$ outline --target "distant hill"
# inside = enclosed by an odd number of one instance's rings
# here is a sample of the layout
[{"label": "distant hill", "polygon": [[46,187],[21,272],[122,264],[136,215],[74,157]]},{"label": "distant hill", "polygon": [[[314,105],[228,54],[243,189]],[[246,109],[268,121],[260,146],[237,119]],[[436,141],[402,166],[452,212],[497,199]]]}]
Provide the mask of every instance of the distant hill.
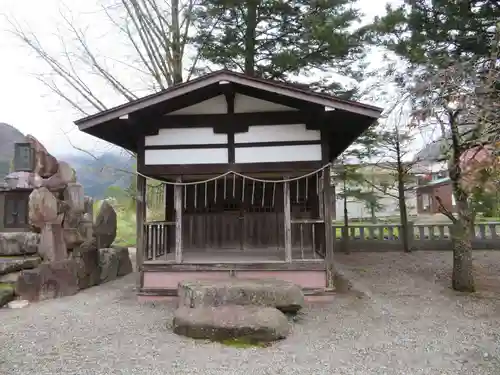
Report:
[{"label": "distant hill", "polygon": [[59,160],[63,160],[69,163],[76,172],[78,182],[84,186],[85,195],[91,196],[95,199],[103,199],[107,189],[111,186],[117,186],[121,188],[125,188],[129,187],[133,177],[134,166],[135,160],[128,156],[122,155],[115,153],[105,153],[96,159],[77,151],[75,154],[67,155],[55,155]]},{"label": "distant hill", "polygon": [[18,130],[14,127],[6,123],[0,122],[0,179],[3,179],[9,172],[11,163],[14,157],[14,144],[18,142],[23,142],[25,138],[23,134]]},{"label": "distant hill", "polygon": [[[114,153],[106,153],[96,159],[77,151],[73,154],[65,155],[59,155],[49,150],[49,151],[60,160],[66,161],[76,170],[78,181],[84,186],[85,194],[94,198],[99,199],[103,198],[109,186],[118,186],[122,188],[127,188],[131,182],[132,174],[121,171],[122,170],[133,172],[134,168],[134,160],[127,156]],[[18,130],[14,127],[8,124],[0,122],[0,182],[9,173],[11,164],[14,157],[14,143],[25,141],[25,136]]]}]

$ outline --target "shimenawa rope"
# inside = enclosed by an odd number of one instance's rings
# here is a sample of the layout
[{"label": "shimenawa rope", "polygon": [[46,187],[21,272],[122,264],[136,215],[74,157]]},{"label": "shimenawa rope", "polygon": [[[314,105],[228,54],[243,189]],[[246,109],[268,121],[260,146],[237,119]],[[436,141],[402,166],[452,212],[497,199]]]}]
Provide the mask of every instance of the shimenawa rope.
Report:
[{"label": "shimenawa rope", "polygon": [[[278,183],[291,182],[299,180],[317,174],[322,171],[329,167],[332,163],[329,163],[312,172],[305,174],[301,176],[292,178],[277,180],[270,180],[260,179],[242,174],[238,172],[233,171],[229,171],[218,176],[208,179],[201,181],[184,182],[180,182],[158,181],[161,183],[167,185],[188,186],[200,184],[205,184],[225,177],[229,175],[234,175],[246,179],[257,182],[264,183]],[[136,174],[146,178],[151,178],[139,172],[135,172]]]}]

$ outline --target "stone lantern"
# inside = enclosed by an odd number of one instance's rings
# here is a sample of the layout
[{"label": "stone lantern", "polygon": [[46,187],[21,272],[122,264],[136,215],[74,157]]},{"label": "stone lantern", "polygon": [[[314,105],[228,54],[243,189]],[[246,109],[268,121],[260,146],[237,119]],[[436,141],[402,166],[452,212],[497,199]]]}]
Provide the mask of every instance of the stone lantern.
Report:
[{"label": "stone lantern", "polygon": [[24,142],[15,144],[13,165],[14,169],[5,179],[5,183],[0,192],[0,232],[26,232],[30,230],[28,218],[28,208],[29,196],[33,189],[32,178],[32,174],[35,164],[35,153],[30,143]]}]

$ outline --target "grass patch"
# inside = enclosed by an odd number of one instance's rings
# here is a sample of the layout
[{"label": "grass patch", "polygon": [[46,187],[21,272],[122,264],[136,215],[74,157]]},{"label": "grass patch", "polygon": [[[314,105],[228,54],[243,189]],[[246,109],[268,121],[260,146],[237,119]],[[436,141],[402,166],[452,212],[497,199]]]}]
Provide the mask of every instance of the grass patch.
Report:
[{"label": "grass patch", "polygon": [[114,244],[119,246],[132,247],[136,245],[136,217],[135,212],[132,212],[124,210],[117,211],[117,235]]},{"label": "grass patch", "polygon": [[240,338],[236,338],[228,339],[220,341],[221,344],[232,347],[242,349],[259,347],[260,348],[264,348],[270,346],[270,343],[258,341],[258,340],[250,338],[251,337],[238,337]]},{"label": "grass patch", "polygon": [[479,217],[476,219],[476,223],[481,223],[496,222],[500,222],[500,217]]},{"label": "grass patch", "polygon": [[[136,214],[135,210],[129,207],[121,205],[115,202],[111,202],[111,204],[115,210],[117,217],[117,234],[113,245],[127,247],[134,247],[136,244]],[[98,200],[94,202],[93,210],[94,212],[94,217],[96,217],[102,204],[102,200]]]},{"label": "grass patch", "polygon": [[0,283],[0,290],[5,290],[7,289],[12,290],[14,289],[12,285],[8,283]]},{"label": "grass patch", "polygon": [[[355,223],[353,227],[349,227],[348,232],[350,238],[353,238],[353,231],[354,233],[354,237],[361,238],[361,233],[360,228],[355,226]],[[384,224],[382,224],[374,229],[373,234],[376,239],[382,239],[379,228]],[[369,239],[372,237],[370,235],[369,226],[365,226],[363,232],[363,236],[365,239]],[[343,228],[339,228],[335,228],[335,233],[336,239],[342,239]],[[399,238],[399,227],[394,227],[392,231],[392,235],[395,238]],[[389,238],[391,234],[388,228],[383,228],[383,238]]]}]

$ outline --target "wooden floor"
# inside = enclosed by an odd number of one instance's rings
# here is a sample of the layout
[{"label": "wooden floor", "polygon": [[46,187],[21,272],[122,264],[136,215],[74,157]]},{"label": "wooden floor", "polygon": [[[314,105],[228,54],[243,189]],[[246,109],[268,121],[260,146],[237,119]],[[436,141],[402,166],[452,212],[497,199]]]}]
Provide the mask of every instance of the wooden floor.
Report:
[{"label": "wooden floor", "polygon": [[[278,249],[274,248],[263,248],[243,250],[237,249],[213,249],[209,250],[191,249],[183,249],[182,258],[183,263],[245,263],[272,262],[284,262],[285,258],[284,249]],[[292,260],[307,260],[305,261],[323,260],[321,256],[310,251],[306,252],[299,249],[292,249]],[[157,262],[166,261],[171,262],[175,261],[175,253],[170,253],[147,262]]]}]

